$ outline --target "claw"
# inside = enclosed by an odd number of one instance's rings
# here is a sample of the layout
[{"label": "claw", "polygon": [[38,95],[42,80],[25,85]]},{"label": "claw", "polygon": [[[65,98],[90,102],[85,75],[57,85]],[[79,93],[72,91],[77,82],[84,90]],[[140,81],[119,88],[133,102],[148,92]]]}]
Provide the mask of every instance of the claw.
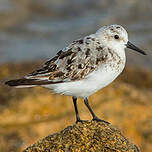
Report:
[{"label": "claw", "polygon": [[99,122],[103,122],[107,124],[111,124],[110,123],[104,120],[99,119],[98,117],[95,117],[91,120]]},{"label": "claw", "polygon": [[79,123],[87,122],[87,120],[83,120],[79,119],[81,120],[76,120],[76,123],[78,123],[81,122]]}]

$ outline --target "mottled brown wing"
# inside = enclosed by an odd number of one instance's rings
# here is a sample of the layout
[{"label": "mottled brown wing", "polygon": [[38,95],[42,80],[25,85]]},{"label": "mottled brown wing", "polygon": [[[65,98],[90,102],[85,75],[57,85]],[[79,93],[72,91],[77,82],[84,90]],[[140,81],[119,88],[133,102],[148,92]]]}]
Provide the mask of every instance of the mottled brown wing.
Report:
[{"label": "mottled brown wing", "polygon": [[66,82],[71,81],[80,80],[87,76],[90,73],[96,69],[97,69],[98,65],[105,61],[107,57],[106,52],[103,48],[98,39],[93,37],[94,36],[88,36],[83,39],[80,39],[75,41],[67,47],[64,49],[58,52],[55,57],[49,60],[39,69],[29,74],[26,78],[43,79],[47,79],[48,81],[57,82]]}]

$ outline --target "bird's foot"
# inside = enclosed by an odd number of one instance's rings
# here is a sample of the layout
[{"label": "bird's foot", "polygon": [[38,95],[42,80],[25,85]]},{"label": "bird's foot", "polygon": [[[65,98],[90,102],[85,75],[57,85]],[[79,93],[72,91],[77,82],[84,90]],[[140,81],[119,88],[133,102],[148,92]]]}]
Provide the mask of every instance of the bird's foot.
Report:
[{"label": "bird's foot", "polygon": [[110,123],[104,120],[97,118],[99,117],[95,117],[91,120],[99,122],[103,122],[107,124],[111,124]]},{"label": "bird's foot", "polygon": [[79,123],[87,122],[87,120],[84,120],[78,119],[77,118],[76,123],[78,123],[81,122]]}]

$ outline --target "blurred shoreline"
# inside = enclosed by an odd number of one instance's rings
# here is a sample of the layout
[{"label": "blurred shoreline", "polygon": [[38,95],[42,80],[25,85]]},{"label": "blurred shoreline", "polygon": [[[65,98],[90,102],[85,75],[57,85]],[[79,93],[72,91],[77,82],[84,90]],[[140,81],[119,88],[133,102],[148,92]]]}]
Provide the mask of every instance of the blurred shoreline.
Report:
[{"label": "blurred shoreline", "polygon": [[[11,152],[18,152],[39,139],[55,132],[59,131],[64,128],[68,125],[74,123],[74,111],[71,99],[71,97],[64,96],[51,94],[49,90],[38,87],[34,88],[17,89],[9,87],[2,85],[0,85],[0,113],[1,111],[0,120],[0,151]],[[148,69],[136,68],[128,66],[124,71],[119,77],[119,78],[107,87],[101,90],[92,96],[90,98],[91,104],[97,115],[110,122],[114,125],[118,127],[124,134],[134,142],[139,145],[142,151],[147,152],[152,151],[151,141],[152,137],[151,131],[152,127],[151,121],[152,115],[152,103],[151,105],[152,97],[152,76],[152,70]],[[9,79],[21,77],[37,68],[41,65],[42,61],[35,62],[26,62],[14,64],[6,64],[0,65],[1,72],[0,75],[0,80],[5,81]],[[78,103],[79,106],[80,114],[83,119],[90,119],[90,115],[83,105],[80,99]]]}]

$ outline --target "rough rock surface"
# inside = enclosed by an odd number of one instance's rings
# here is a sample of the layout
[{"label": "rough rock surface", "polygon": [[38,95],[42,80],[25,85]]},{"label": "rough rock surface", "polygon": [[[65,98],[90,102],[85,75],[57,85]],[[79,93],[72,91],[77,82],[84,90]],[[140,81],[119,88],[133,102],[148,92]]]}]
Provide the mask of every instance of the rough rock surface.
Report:
[{"label": "rough rock surface", "polygon": [[121,132],[110,124],[104,123],[105,122],[86,121],[86,122],[74,124],[73,126],[69,126],[63,130],[58,133],[53,134],[48,136],[43,139],[40,140],[36,143],[30,146],[23,151],[24,152],[70,152],[68,151],[75,152],[125,152],[140,152],[139,148],[128,140],[128,139],[121,134]]}]

